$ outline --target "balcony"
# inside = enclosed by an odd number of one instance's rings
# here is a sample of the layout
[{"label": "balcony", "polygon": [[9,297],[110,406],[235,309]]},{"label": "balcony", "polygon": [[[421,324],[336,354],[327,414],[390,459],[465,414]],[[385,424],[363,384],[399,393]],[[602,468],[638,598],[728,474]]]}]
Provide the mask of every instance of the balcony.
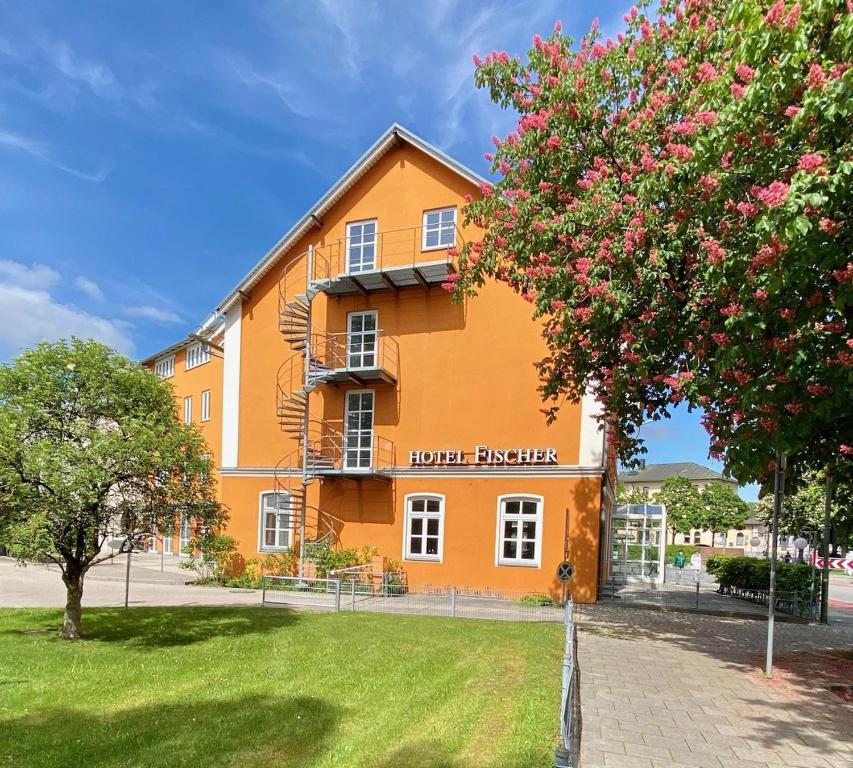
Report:
[{"label": "balcony", "polygon": [[329,431],[309,442],[306,459],[309,472],[313,475],[323,477],[342,477],[354,479],[374,478],[379,479],[390,479],[391,473],[395,465],[395,447],[393,442],[376,434],[372,430],[344,434],[334,431]]},{"label": "balcony", "polygon": [[311,364],[308,376],[309,384],[353,382],[364,385],[370,382],[379,381],[394,384],[397,380],[399,361],[399,349],[396,340],[386,336],[381,329],[357,334],[340,333],[332,334],[313,334],[311,346]]},{"label": "balcony", "polygon": [[448,237],[449,227],[442,232],[440,245],[429,247],[423,226],[349,236],[314,248],[308,253],[310,285],[334,297],[360,293],[366,295],[372,292],[420,287],[426,289],[444,282],[456,270],[447,251],[450,247],[460,248],[463,241],[458,228],[454,223],[452,231],[452,243]]}]

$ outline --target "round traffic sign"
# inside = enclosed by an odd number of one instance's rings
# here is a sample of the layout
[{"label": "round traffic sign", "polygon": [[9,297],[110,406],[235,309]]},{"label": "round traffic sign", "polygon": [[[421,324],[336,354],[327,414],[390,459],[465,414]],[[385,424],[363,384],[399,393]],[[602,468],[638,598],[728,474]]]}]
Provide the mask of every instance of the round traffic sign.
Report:
[{"label": "round traffic sign", "polygon": [[567,561],[563,561],[558,565],[557,572],[557,577],[561,582],[565,582],[569,581],[573,574],[573,568],[571,564]]}]

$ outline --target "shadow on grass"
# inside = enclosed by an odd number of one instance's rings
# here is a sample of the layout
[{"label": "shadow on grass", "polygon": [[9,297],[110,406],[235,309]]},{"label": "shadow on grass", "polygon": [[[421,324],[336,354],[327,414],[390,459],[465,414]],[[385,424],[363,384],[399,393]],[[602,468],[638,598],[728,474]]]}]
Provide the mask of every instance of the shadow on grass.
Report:
[{"label": "shadow on grass", "polygon": [[[125,609],[83,609],[83,642],[92,641],[121,644],[128,647],[153,648],[184,646],[204,641],[214,637],[238,637],[253,634],[261,634],[293,625],[299,621],[299,615],[293,611],[235,607],[215,608],[191,607],[147,607]],[[30,620],[26,629],[14,628],[0,630],[0,635],[26,635],[58,633],[61,622],[61,613],[45,610],[44,615]]]},{"label": "shadow on grass", "polygon": [[319,765],[327,753],[341,717],[341,710],[330,702],[310,696],[286,697],[247,696],[238,699],[198,702],[187,700],[166,704],[153,704],[108,714],[63,708],[0,721],[0,754],[8,764],[33,768],[64,768],[84,765],[88,768],[116,768],[120,766],[214,765],[279,766],[290,768],[311,768]]}]

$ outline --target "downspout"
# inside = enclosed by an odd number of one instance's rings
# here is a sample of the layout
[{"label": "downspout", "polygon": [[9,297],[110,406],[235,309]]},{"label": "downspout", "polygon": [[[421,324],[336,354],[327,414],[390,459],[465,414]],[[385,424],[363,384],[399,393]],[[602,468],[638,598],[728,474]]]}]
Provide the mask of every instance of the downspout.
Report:
[{"label": "downspout", "polygon": [[302,449],[302,492],[300,516],[300,538],[299,575],[300,581],[304,576],[306,515],[307,517],[307,492],[309,476],[308,449],[309,429],[310,395],[309,383],[311,362],[312,302],[309,292],[310,283],[313,272],[313,265],[314,245],[309,245],[307,256],[305,293],[308,309],[306,324],[306,337],[303,387],[305,392],[305,402],[303,420]]}]

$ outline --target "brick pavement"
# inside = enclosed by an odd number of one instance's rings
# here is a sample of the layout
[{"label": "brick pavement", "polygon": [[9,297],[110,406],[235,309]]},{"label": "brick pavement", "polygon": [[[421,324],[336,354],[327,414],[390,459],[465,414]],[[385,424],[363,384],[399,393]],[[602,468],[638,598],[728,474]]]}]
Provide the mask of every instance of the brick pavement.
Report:
[{"label": "brick pavement", "polygon": [[775,766],[853,766],[853,709],[819,685],[791,678],[787,662],[805,654],[820,656],[830,650],[853,647],[853,633],[849,628],[787,624],[777,625],[776,642],[782,681],[766,681],[761,674],[766,636],[766,622],[692,614],[641,610],[625,606],[582,606],[578,617],[583,727],[582,768],[692,768],[771,768]]}]

